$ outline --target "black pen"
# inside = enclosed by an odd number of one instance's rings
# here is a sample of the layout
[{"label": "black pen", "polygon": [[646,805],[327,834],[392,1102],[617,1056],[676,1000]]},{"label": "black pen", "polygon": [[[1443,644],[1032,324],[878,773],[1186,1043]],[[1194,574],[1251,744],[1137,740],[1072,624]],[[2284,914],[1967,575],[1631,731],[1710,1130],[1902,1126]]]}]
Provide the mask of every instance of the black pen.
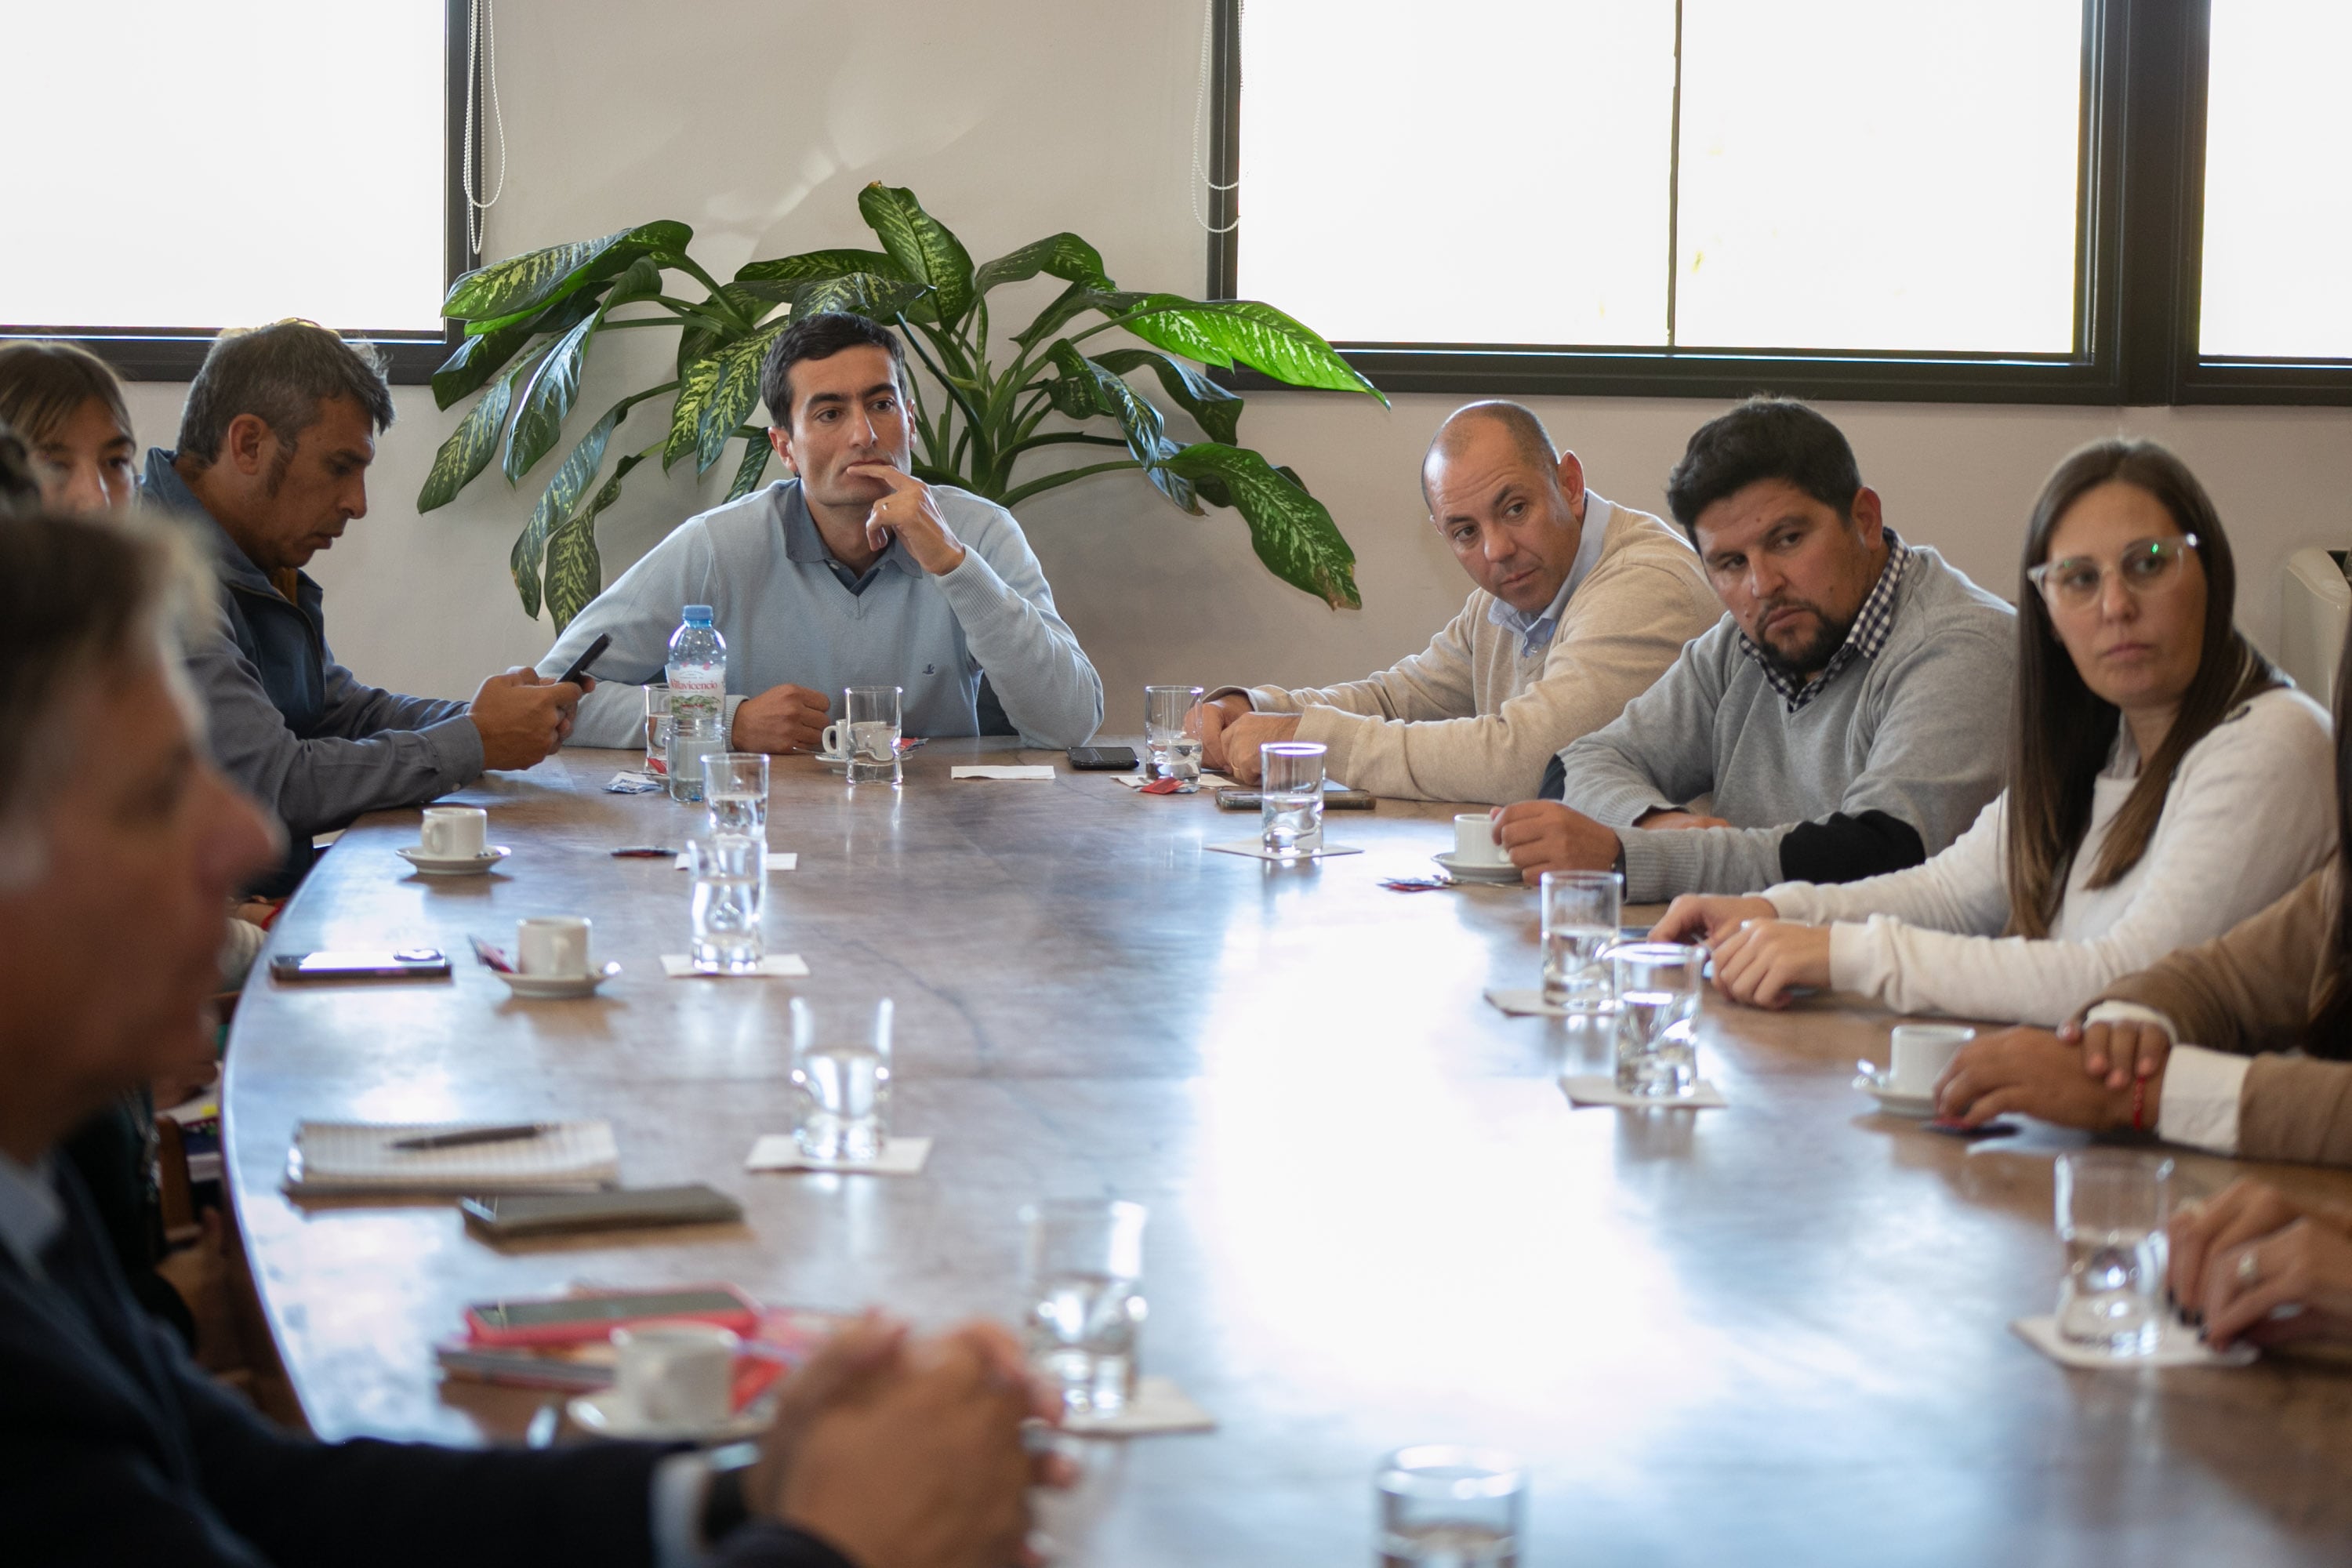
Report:
[{"label": "black pen", "polygon": [[396,1140],[389,1147],[400,1151],[425,1151],[536,1138],[550,1130],[547,1124],[530,1123],[470,1129]]},{"label": "black pen", "polygon": [[632,846],[614,848],[609,852],[613,858],[673,858],[683,852],[674,847],[658,846]]}]

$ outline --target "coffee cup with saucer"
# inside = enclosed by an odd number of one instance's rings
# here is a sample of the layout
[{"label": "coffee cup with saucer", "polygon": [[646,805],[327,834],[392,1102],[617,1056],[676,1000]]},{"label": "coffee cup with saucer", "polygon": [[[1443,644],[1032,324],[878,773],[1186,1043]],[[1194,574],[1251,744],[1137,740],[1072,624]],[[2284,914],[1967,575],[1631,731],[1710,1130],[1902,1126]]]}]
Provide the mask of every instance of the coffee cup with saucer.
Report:
[{"label": "coffee cup with saucer", "polygon": [[589,1431],[616,1438],[717,1439],[755,1436],[764,1427],[766,1413],[757,1404],[738,1414],[732,1409],[733,1374],[740,1342],[733,1332],[715,1325],[691,1322],[649,1322],[615,1330],[611,1337],[615,1355],[614,1383],[606,1391],[575,1397],[567,1408],[574,1422]]},{"label": "coffee cup with saucer", "polygon": [[436,806],[425,809],[417,846],[398,847],[396,851],[420,874],[430,876],[476,875],[484,873],[509,855],[509,848],[486,845],[487,812],[479,807]]},{"label": "coffee cup with saucer", "polygon": [[1976,1036],[1974,1028],[1959,1026],[1930,1025],[1898,1025],[1891,1032],[1889,1065],[1884,1069],[1866,1060],[1858,1061],[1854,1086],[1874,1096],[1885,1114],[1927,1120],[1935,1114],[1935,1086],[1958,1050]]},{"label": "coffee cup with saucer", "polygon": [[515,969],[495,971],[516,997],[530,999],[568,999],[592,995],[603,981],[619,973],[618,963],[593,964],[590,956],[591,921],[583,916],[530,917],[518,921]]},{"label": "coffee cup with saucer", "polygon": [[1450,874],[1463,880],[1517,885],[1522,881],[1521,870],[1510,861],[1508,852],[1494,838],[1494,820],[1488,813],[1461,813],[1454,818],[1455,847],[1450,854],[1441,853],[1432,858]]}]

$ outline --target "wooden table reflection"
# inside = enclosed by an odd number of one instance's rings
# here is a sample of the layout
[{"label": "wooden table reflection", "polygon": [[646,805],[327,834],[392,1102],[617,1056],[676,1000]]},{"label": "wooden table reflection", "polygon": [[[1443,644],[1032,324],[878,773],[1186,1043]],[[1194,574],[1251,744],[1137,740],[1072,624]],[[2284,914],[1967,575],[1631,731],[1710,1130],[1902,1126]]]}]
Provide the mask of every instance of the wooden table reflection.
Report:
[{"label": "wooden table reflection", "polygon": [[[2051,1130],[1970,1144],[1880,1116],[1848,1085],[1857,1056],[1885,1057],[1885,1014],[1824,1003],[1775,1015],[1708,1003],[1701,1066],[1734,1103],[1706,1112],[1570,1110],[1559,1076],[1608,1068],[1599,1030],[1495,1012],[1482,989],[1533,984],[1537,942],[1531,894],[1484,887],[1405,896],[1378,886],[1450,846],[1449,807],[1394,803],[1328,818],[1328,837],[1367,852],[1295,868],[1205,851],[1256,826],[1200,797],[1144,797],[1063,763],[1055,783],[950,783],[947,770],[991,743],[937,742],[909,756],[904,791],[856,790],[812,758],[776,760],[769,837],[800,864],[771,878],[770,948],[804,955],[812,989],[893,994],[898,1005],[897,1129],[938,1138],[920,1178],[746,1174],[753,1139],[788,1127],[786,983],[666,981],[657,955],[685,949],[688,881],[666,861],[610,859],[614,845],[683,841],[698,812],[602,790],[631,753],[581,751],[468,793],[516,854],[488,879],[417,879],[392,852],[415,837],[414,811],[368,818],[329,853],[277,926],[274,949],[435,943],[455,953],[533,913],[585,913],[624,974],[595,1002],[520,1005],[470,963],[449,984],[284,988],[257,978],[236,1021],[226,1092],[226,1152],[256,1280],[302,1405],[320,1434],[510,1440],[541,1398],[437,1381],[430,1351],[468,1300],[593,1280],[648,1284],[730,1279],[774,1303],[891,1306],[925,1324],[1016,1310],[1017,1207],[1035,1196],[1117,1193],[1149,1204],[1146,1357],[1219,1417],[1215,1434],[1139,1440],[1115,1453],[1071,1509],[1077,1562],[1103,1565],[1349,1563],[1370,1559],[1370,1468],[1381,1450],[1412,1441],[1474,1440],[1522,1453],[1534,1477],[1528,1563],[2312,1562],[2340,1560],[2352,1531],[2352,1384],[2332,1361],[2273,1359],[2244,1372],[2091,1373],[2057,1369],[2006,1331],[2010,1319],[2050,1309],[2061,1259],[2050,1226]],[[610,1117],[632,1185],[704,1180],[744,1200],[746,1226],[493,1249],[442,1206],[297,1208],[278,1191],[289,1135],[300,1118],[523,1118]],[[2243,1167],[2181,1155],[2183,1187],[2211,1191]],[[2345,1177],[2301,1169],[2271,1172],[2296,1187],[2352,1192]]]}]

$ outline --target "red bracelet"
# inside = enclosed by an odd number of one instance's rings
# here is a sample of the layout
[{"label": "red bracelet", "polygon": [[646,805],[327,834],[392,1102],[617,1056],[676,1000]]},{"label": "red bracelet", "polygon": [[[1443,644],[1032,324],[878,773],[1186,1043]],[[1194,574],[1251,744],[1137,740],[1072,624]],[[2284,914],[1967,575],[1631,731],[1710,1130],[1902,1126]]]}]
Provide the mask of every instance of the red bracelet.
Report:
[{"label": "red bracelet", "polygon": [[2138,1132],[2147,1131],[2143,1123],[2147,1079],[2136,1076],[2133,1083],[2131,1125],[2134,1131]]}]

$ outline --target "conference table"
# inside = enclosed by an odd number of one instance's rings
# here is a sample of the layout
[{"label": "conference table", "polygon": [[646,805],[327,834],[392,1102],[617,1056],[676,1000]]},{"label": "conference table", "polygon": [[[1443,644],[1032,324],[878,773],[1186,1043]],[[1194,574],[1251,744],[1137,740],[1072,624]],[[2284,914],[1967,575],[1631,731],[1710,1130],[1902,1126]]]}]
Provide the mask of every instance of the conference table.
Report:
[{"label": "conference table", "polygon": [[[936,741],[908,755],[903,788],[856,787],[813,756],[774,759],[768,837],[799,861],[768,881],[768,949],[803,956],[807,979],[665,979],[658,956],[687,949],[689,879],[666,860],[612,858],[614,846],[686,841],[700,809],[604,789],[635,753],[577,750],[452,797],[484,806],[510,858],[482,878],[418,877],[394,852],[417,837],[415,810],[368,816],[329,850],[277,923],[271,950],[438,945],[461,962],[447,982],[280,985],[257,965],[231,1031],[224,1146],[236,1217],[276,1347],[317,1433],[515,1442],[549,1395],[439,1378],[433,1352],[471,1301],[588,1288],[732,1281],[770,1305],[890,1308],[923,1328],[1020,1313],[1021,1205],[1041,1198],[1117,1194],[1149,1205],[1142,1358],[1216,1418],[1213,1432],[1089,1441],[1089,1478],[1050,1519],[1069,1562],[1107,1566],[1370,1563],[1376,1459],[1402,1444],[1459,1441],[1512,1450],[1530,1469],[1524,1563],[2341,1563],[2352,1536],[2352,1375],[2328,1355],[2269,1356],[2246,1369],[2066,1370],[2009,1328],[2052,1307],[2063,1261],[2052,1227],[2052,1155],[2084,1138],[2031,1122],[2012,1136],[1967,1142],[1882,1113],[1851,1085],[1857,1058],[1885,1061],[1889,1015],[1839,996],[1763,1012],[1708,996],[1698,1025],[1701,1072],[1730,1102],[1714,1110],[1574,1109],[1561,1077],[1611,1070],[1607,1026],[1500,1013],[1482,993],[1537,984],[1535,896],[1514,886],[1389,890],[1451,846],[1450,806],[1397,802],[1328,816],[1327,839],[1363,852],[1285,867],[1210,849],[1258,828],[1203,794],[1150,797],[1010,741]],[[744,1224],[491,1246],[445,1204],[297,1204],[280,1190],[290,1135],[302,1119],[386,1121],[609,1119],[631,1186],[705,1181],[742,1201]],[[895,1131],[936,1140],[919,1175],[747,1173],[754,1141],[792,1127],[787,999],[795,991],[896,1000]],[[591,1001],[520,1002],[467,957],[469,934],[509,943],[519,917],[584,913],[621,974]],[[2255,1171],[2300,1192],[2352,1197],[2352,1180],[2308,1168],[2255,1167],[2175,1151],[2184,1195]],[[1050,782],[950,781],[951,765],[1048,762]]]}]

